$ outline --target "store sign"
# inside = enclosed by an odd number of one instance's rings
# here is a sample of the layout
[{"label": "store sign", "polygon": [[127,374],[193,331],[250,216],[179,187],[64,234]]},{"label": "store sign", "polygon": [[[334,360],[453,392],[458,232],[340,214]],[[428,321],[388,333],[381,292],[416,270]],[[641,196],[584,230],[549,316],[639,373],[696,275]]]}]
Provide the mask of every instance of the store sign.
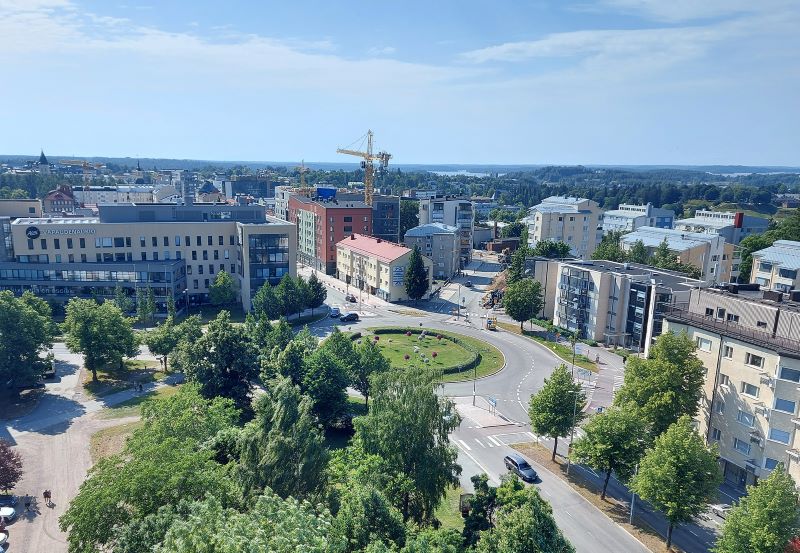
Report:
[{"label": "store sign", "polygon": [[30,239],[35,239],[39,237],[40,236],[40,232],[38,228],[34,226],[31,226],[26,229],[25,233],[27,238]]},{"label": "store sign", "polygon": [[406,267],[400,266],[393,267],[392,280],[394,286],[399,286],[403,285],[405,268]]},{"label": "store sign", "polygon": [[93,228],[73,228],[71,229],[45,229],[45,234],[52,235],[66,235],[89,234],[93,234],[97,231]]}]

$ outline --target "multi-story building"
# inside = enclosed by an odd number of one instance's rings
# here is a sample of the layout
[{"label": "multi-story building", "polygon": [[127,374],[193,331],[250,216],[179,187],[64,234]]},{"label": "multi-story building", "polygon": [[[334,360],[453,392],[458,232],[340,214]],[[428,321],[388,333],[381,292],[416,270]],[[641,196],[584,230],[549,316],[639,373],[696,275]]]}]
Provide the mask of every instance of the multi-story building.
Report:
[{"label": "multi-story building", "polygon": [[665,241],[678,262],[684,265],[691,265],[701,270],[701,279],[711,284],[720,283],[735,282],[739,273],[739,262],[735,248],[720,235],[707,233],[695,233],[671,229],[662,229],[651,227],[643,227],[624,235],[620,243],[623,250],[628,251],[640,240],[651,254]]},{"label": "multi-story building", "polygon": [[178,307],[207,301],[210,286],[218,272],[224,270],[234,276],[242,306],[249,311],[252,296],[265,281],[276,285],[284,274],[296,275],[296,233],[293,224],[266,217],[263,206],[150,204],[146,205],[99,205],[97,217],[47,218],[19,218],[10,224],[14,259],[0,262],[0,289],[7,289],[19,294],[28,289],[39,295],[62,303],[73,297],[113,298],[117,284],[132,295],[149,287],[153,289],[160,311],[164,312],[170,295]]},{"label": "multi-story building", "polygon": [[674,211],[666,209],[653,207],[650,202],[645,205],[621,204],[617,209],[604,212],[602,219],[602,228],[604,233],[615,231],[630,232],[645,226],[660,228],[672,228],[675,216]]},{"label": "multi-story building", "polygon": [[232,199],[239,195],[250,196],[254,198],[273,198],[275,195],[275,183],[272,178],[265,176],[245,175],[233,176],[230,180],[219,179],[214,181],[214,185],[222,191],[226,198]]},{"label": "multi-story building", "polygon": [[462,267],[471,261],[472,257],[474,218],[472,202],[466,199],[444,196],[437,196],[430,198],[424,198],[419,200],[419,224],[438,223],[457,227],[459,232],[459,250],[460,262]]},{"label": "multi-story building", "polygon": [[606,261],[565,261],[542,258],[533,258],[533,277],[542,284],[544,304],[543,311],[546,318],[553,320],[554,325],[578,333],[580,337],[648,354],[653,337],[661,334],[664,314],[674,302],[688,302],[689,291],[703,284],[680,273],[637,264]]},{"label": "multi-story building", "polygon": [[737,245],[748,236],[765,232],[769,226],[769,219],[746,215],[741,212],[717,212],[705,210],[698,210],[693,217],[675,221],[674,228],[680,231],[696,233],[708,233],[722,236],[730,244]]},{"label": "multi-story building", "polygon": [[154,193],[155,187],[147,185],[118,185],[114,186],[89,186],[77,187],[71,190],[76,203],[80,205],[86,205],[90,204],[94,205],[114,203],[134,203],[138,204],[149,203],[155,203],[155,198]]},{"label": "multi-story building", "polygon": [[[375,194],[373,197],[372,210],[372,235],[383,240],[398,243],[403,239],[399,234],[400,228],[400,196],[381,195]],[[358,199],[363,199],[362,193]]]},{"label": "multi-story building", "polygon": [[666,316],[665,331],[686,332],[697,345],[696,354],[707,371],[698,415],[699,429],[709,443],[718,443],[720,464],[727,481],[743,488],[766,476],[779,464],[783,464],[796,481],[800,481],[800,441],[798,407],[800,398],[800,294],[794,293],[790,296],[772,291],[761,291],[753,284],[739,285],[731,284],[725,289],[704,289],[693,290],[687,303],[675,306]]},{"label": "multi-story building", "polygon": [[327,201],[315,199],[297,194],[290,194],[288,206],[288,220],[297,225],[298,261],[328,274],[335,274],[337,263],[336,243],[353,233],[366,234],[372,233],[372,208],[362,201],[354,200],[341,200],[334,197]]},{"label": "multi-story building", "polygon": [[285,185],[275,186],[275,198],[274,217],[287,221],[289,220],[288,208],[289,199],[295,191],[294,186]]},{"label": "multi-story building", "polygon": [[423,255],[431,259],[432,263],[433,278],[448,279],[459,270],[459,236],[457,227],[436,223],[430,223],[425,225],[421,225],[408,230],[405,235],[404,242],[408,248],[419,247]]},{"label": "multi-story building", "polygon": [[[337,256],[336,277],[351,286],[387,301],[404,301],[410,299],[405,291],[404,277],[412,250],[404,246],[377,238],[357,234],[353,234],[337,243]],[[432,263],[429,258],[422,256],[429,280],[429,286],[425,298],[429,295],[432,276]]]},{"label": "multi-story building", "polygon": [[20,217],[40,217],[42,213],[42,208],[41,201],[37,199],[0,199],[0,217],[8,217],[12,219]]},{"label": "multi-story building", "polygon": [[42,201],[42,211],[49,214],[72,213],[78,205],[74,197],[71,186],[65,184],[60,186],[56,189],[47,193]]},{"label": "multi-story building", "polygon": [[602,230],[599,225],[602,211],[596,202],[584,198],[553,196],[545,199],[539,204],[531,208],[528,216],[521,221],[528,226],[528,241],[530,246],[536,246],[539,242],[548,240],[564,242],[569,245],[573,256],[585,259],[589,259],[602,238]]},{"label": "multi-story building", "polygon": [[800,241],[778,240],[769,247],[752,253],[751,283],[756,283],[764,289],[782,292],[789,292],[793,290],[800,290]]}]

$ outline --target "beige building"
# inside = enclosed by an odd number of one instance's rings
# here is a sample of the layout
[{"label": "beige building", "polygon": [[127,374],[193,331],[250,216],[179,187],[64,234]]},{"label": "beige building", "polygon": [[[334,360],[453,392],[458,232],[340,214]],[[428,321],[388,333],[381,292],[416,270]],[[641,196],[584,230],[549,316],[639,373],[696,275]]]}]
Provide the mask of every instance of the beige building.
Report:
[{"label": "beige building", "polygon": [[448,279],[460,269],[459,258],[459,246],[460,238],[456,227],[438,223],[430,223],[412,228],[407,231],[404,238],[404,242],[407,247],[412,248],[416,245],[420,248],[422,254],[431,259],[433,268],[433,276],[438,279]]},{"label": "beige building", "polygon": [[777,240],[772,246],[752,253],[752,259],[751,282],[759,284],[763,289],[781,292],[787,292],[800,289],[800,241]]},{"label": "beige building", "polygon": [[706,378],[698,416],[699,430],[709,442],[719,445],[720,464],[727,482],[740,487],[755,483],[782,462],[796,482],[800,482],[800,437],[795,430],[800,424],[798,413],[800,374],[800,303],[780,293],[759,291],[757,285],[730,285],[725,290],[708,288],[693,290],[687,303],[674,307],[666,316],[665,330],[680,332],[686,331],[697,346],[696,354],[706,368]]},{"label": "beige building", "polygon": [[40,217],[42,214],[42,208],[41,201],[37,199],[0,199],[0,217],[8,217],[12,219],[23,217]]},{"label": "beige building", "polygon": [[548,240],[564,242],[571,247],[571,255],[584,259],[589,259],[599,244],[602,236],[602,231],[600,227],[602,211],[597,203],[591,200],[583,198],[553,196],[545,199],[539,204],[530,209],[530,214],[521,221],[528,226],[528,240],[530,246],[536,246],[539,242]]},{"label": "beige building", "polygon": [[[348,284],[387,301],[405,301],[409,299],[405,289],[404,276],[412,250],[404,246],[368,236],[357,234],[353,234],[337,243],[337,258],[336,277]],[[432,279],[432,261],[423,255],[422,259],[427,271],[429,286],[424,298],[428,298]]]}]

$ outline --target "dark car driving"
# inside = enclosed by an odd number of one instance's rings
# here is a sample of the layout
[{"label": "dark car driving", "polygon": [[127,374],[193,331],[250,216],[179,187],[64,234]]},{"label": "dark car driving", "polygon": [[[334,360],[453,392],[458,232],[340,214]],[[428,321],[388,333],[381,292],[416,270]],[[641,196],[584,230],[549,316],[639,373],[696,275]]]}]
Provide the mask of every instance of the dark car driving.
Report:
[{"label": "dark car driving", "polygon": [[504,457],[504,463],[507,469],[517,475],[525,482],[534,482],[539,478],[536,472],[524,458],[516,454],[510,454]]},{"label": "dark car driving", "polygon": [[359,321],[359,317],[357,313],[352,312],[345,315],[343,315],[340,319],[341,322],[355,322]]}]

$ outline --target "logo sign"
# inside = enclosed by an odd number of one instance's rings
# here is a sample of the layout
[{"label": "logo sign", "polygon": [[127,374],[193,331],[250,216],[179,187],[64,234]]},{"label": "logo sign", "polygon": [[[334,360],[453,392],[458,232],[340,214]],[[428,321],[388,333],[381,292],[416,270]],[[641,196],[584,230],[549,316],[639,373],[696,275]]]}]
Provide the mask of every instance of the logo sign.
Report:
[{"label": "logo sign", "polygon": [[405,267],[397,266],[393,268],[392,280],[394,286],[398,286],[403,285],[403,281],[404,277]]},{"label": "logo sign", "polygon": [[27,238],[31,239],[35,239],[39,237],[40,236],[40,232],[38,228],[34,226],[31,226],[26,229],[25,233]]}]

